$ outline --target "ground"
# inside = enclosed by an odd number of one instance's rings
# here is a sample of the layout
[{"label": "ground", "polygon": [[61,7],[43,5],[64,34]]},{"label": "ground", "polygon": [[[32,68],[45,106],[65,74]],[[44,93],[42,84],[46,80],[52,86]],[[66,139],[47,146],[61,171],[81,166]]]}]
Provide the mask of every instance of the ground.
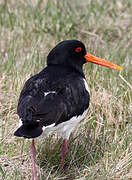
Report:
[{"label": "ground", "polygon": [[126,180],[132,179],[132,52],[131,48],[132,44],[132,0],[113,0],[109,1],[101,0],[81,0],[63,1],[41,0],[20,1],[14,0],[1,0],[0,3],[0,179],[7,180],[30,180],[32,175],[29,151],[30,141],[14,137],[13,134],[18,126],[18,121],[16,111],[18,98],[25,81],[31,76],[45,68],[47,53],[59,42],[66,39],[78,39],[85,43],[88,52],[117,64],[123,68],[121,72],[109,69],[88,63],[84,67],[85,75],[90,89],[91,101],[87,117],[78,126],[71,136],[68,144],[69,150],[65,163],[64,169],[64,173],[60,175],[58,167],[60,160],[62,139],[56,134],[52,134],[49,138],[36,140],[36,144],[38,153],[37,158],[37,165],[39,169],[39,179],[42,180],[86,180],[93,180],[97,179],[106,180]]}]

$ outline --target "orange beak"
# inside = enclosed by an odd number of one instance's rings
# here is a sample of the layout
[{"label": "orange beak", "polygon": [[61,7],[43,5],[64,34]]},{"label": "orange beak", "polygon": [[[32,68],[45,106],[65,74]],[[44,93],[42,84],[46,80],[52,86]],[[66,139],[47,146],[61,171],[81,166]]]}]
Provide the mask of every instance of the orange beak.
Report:
[{"label": "orange beak", "polygon": [[117,65],[107,61],[103,59],[97,57],[91,54],[88,53],[84,56],[87,61],[92,63],[107,67],[109,68],[118,70],[122,70],[122,68],[121,67]]}]

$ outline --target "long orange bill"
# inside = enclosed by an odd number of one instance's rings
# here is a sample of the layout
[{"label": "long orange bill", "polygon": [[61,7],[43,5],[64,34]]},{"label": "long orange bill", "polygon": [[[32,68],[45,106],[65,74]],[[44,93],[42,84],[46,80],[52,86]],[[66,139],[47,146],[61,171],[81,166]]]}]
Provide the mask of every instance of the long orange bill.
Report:
[{"label": "long orange bill", "polygon": [[117,65],[107,61],[103,59],[97,57],[91,54],[87,53],[84,57],[85,57],[85,59],[89,62],[103,66],[114,69],[118,70],[122,70],[122,68],[121,67]]}]

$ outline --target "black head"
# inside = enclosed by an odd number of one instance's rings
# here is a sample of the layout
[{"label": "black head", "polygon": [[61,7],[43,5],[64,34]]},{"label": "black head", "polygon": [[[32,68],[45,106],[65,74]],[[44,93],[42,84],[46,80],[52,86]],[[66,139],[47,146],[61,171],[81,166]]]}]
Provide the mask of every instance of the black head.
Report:
[{"label": "black head", "polygon": [[66,40],[61,42],[51,50],[47,58],[47,65],[60,65],[71,66],[75,68],[75,67],[82,68],[82,66],[85,62],[86,64],[86,59],[83,57],[86,55],[86,51],[85,47],[83,43],[77,40]]},{"label": "black head", "polygon": [[58,44],[57,46],[52,49],[47,58],[47,65],[61,65],[71,67],[82,73],[82,67],[84,63],[89,62],[103,66],[114,69],[119,70],[121,70],[121,67],[115,64],[109,62],[103,59],[97,57],[91,54],[87,53],[85,47],[83,43],[77,40],[65,40]]}]

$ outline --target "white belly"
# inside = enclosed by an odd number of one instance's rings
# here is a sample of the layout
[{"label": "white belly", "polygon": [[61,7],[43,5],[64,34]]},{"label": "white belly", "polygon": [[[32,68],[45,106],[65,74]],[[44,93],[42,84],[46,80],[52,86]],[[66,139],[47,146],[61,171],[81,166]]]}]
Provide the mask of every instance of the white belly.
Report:
[{"label": "white belly", "polygon": [[41,136],[39,137],[44,137],[42,138],[46,137],[52,133],[55,132],[60,133],[58,134],[64,138],[62,139],[66,139],[68,140],[72,131],[81,120],[84,119],[85,115],[86,116],[88,109],[86,109],[83,113],[82,115],[72,117],[71,119],[67,121],[57,125],[58,126],[54,126],[55,124],[55,123],[49,126],[45,127],[43,127],[43,132]]}]

